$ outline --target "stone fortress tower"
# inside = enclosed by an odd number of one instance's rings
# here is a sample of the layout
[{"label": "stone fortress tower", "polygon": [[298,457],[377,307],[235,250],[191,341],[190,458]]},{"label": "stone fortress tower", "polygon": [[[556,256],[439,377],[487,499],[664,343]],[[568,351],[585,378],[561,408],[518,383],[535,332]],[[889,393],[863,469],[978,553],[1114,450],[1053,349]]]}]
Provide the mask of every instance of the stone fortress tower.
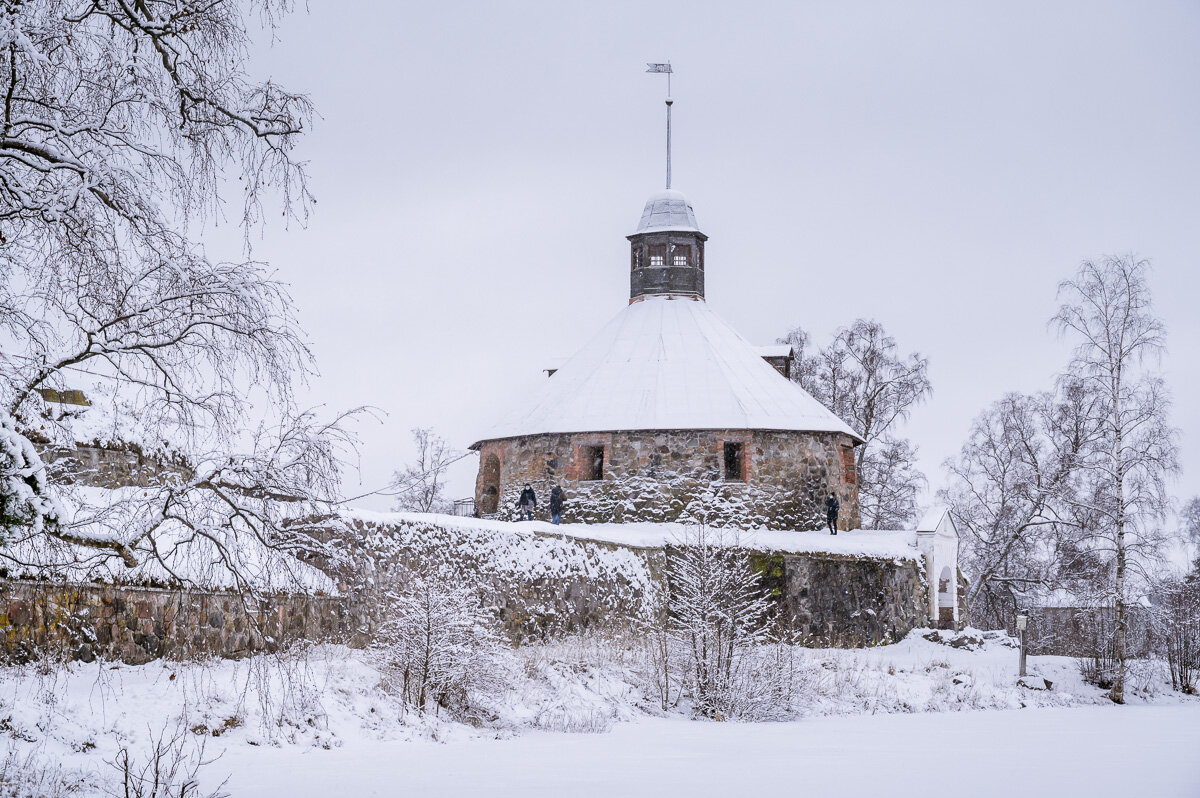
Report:
[{"label": "stone fortress tower", "polygon": [[825,498],[831,491],[839,497],[843,530],[860,526],[854,447],[864,442],[851,428],[764,359],[764,355],[710,309],[705,300],[705,241],[690,203],[681,192],[669,189],[650,196],[630,242],[630,302],[596,336],[471,447],[481,454],[474,501],[480,515],[510,518],[521,487],[531,483],[544,507],[551,485],[560,484],[567,496],[564,518],[568,522],[694,521],[799,530],[822,527]]}]

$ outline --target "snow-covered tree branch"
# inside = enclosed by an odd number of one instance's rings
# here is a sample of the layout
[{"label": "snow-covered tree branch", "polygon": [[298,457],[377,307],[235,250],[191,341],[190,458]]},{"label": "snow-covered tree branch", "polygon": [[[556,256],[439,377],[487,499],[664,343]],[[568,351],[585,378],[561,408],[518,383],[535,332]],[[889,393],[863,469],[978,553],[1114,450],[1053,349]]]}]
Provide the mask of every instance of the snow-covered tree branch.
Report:
[{"label": "snow-covered tree branch", "polygon": [[[107,410],[90,389],[92,417],[110,414],[141,435],[105,435],[104,445],[126,446],[163,463],[148,485],[99,486],[70,473],[55,487],[28,464],[18,464],[4,497],[33,522],[16,530],[4,556],[21,568],[106,566],[113,557],[156,578],[187,582],[216,568],[237,586],[279,584],[281,572],[303,568],[294,555],[310,553],[314,543],[304,530],[330,517],[341,466],[354,452],[345,414],[327,423],[295,407],[293,391],[312,371],[312,361],[287,288],[263,262],[212,262],[194,235],[200,224],[224,216],[229,187],[240,188],[235,223],[248,236],[270,199],[284,216],[304,220],[311,199],[295,146],[313,112],[306,97],[249,76],[250,17],[258,16],[270,33],[290,2],[219,0],[198,5],[180,0],[32,0],[0,6],[0,337],[0,403],[15,422],[5,439],[26,432],[55,459],[96,434],[81,412],[59,411],[44,399],[49,392],[76,390],[93,381],[112,400]],[[63,508],[51,525],[34,500],[59,491]]]}]

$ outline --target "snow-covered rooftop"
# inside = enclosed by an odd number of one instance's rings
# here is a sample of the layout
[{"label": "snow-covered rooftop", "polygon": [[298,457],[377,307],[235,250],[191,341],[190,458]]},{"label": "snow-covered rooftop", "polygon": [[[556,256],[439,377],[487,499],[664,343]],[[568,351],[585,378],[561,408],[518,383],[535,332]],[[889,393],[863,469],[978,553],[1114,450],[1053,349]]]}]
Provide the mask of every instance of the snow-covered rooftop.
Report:
[{"label": "snow-covered rooftop", "polygon": [[535,392],[482,435],[477,442],[532,434],[635,430],[724,429],[841,432],[861,441],[858,434],[794,382],[787,380],[762,358],[761,351],[742,337],[701,300],[650,296],[627,306]]},{"label": "snow-covered rooftop", "polygon": [[760,355],[765,358],[769,357],[776,358],[789,357],[794,354],[794,348],[789,344],[774,344],[772,345],[758,346],[757,350]]},{"label": "snow-covered rooftop", "polygon": [[917,531],[922,532],[935,532],[941,524],[943,519],[949,511],[949,508],[943,505],[935,505],[925,512],[922,516],[917,526]]},{"label": "snow-covered rooftop", "polygon": [[700,232],[697,223],[692,206],[680,191],[668,189],[651,196],[647,201],[635,234],[650,232],[679,231]]}]

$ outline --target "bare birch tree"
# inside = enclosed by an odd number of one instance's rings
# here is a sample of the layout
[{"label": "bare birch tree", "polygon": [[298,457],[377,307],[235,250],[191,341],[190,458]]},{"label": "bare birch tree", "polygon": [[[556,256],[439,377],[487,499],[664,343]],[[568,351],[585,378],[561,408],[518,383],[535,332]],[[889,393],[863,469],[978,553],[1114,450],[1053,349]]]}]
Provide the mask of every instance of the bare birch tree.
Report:
[{"label": "bare birch tree", "polygon": [[393,475],[398,498],[394,509],[425,513],[449,511],[449,505],[445,498],[445,478],[447,467],[460,458],[459,454],[450,449],[446,441],[429,428],[415,428],[411,431],[416,450],[416,457],[410,464]]},{"label": "bare birch tree", "polygon": [[1011,624],[1018,609],[1027,607],[1055,588],[1080,588],[1079,581],[1094,573],[1098,563],[1093,555],[1079,546],[1077,528],[1070,514],[1070,496],[1079,489],[1081,461],[1095,439],[1094,402],[1077,386],[1062,385],[1059,393],[1008,394],[977,417],[959,455],[944,462],[950,480],[939,496],[953,511],[964,534],[961,542],[964,570],[973,575],[967,599],[975,622],[1002,627]]},{"label": "bare birch tree", "polygon": [[1169,395],[1162,379],[1143,368],[1164,349],[1164,327],[1153,311],[1147,277],[1149,262],[1128,257],[1109,257],[1099,262],[1085,262],[1073,278],[1060,284],[1059,295],[1064,300],[1052,322],[1076,343],[1069,372],[1096,401],[1091,416],[1097,427],[1097,441],[1084,465],[1090,489],[1082,492],[1074,502],[1075,510],[1092,518],[1086,529],[1090,544],[1113,557],[1114,575],[1108,591],[1114,608],[1116,670],[1110,695],[1115,703],[1124,703],[1131,574],[1150,580],[1144,569],[1155,553],[1155,530],[1167,507],[1166,477],[1177,469],[1177,431],[1168,423]]},{"label": "bare birch tree", "polygon": [[1196,547],[1200,547],[1200,497],[1193,497],[1183,508],[1181,514],[1181,518],[1184,536]]},{"label": "bare birch tree", "polygon": [[883,437],[865,452],[860,479],[871,487],[868,491],[860,491],[860,510],[864,529],[899,529],[913,522],[917,513],[918,499],[927,482],[925,475],[916,468],[917,448],[908,439]]},{"label": "bare birch tree", "polygon": [[0,85],[4,112],[0,130],[0,347],[0,401],[19,429],[37,429],[49,442],[72,433],[42,402],[42,389],[76,388],[83,374],[114,387],[126,412],[151,430],[169,430],[190,467],[153,487],[90,507],[80,495],[70,500],[71,517],[27,531],[131,564],[153,559],[169,570],[174,561],[166,552],[199,537],[216,543],[216,558],[231,569],[249,566],[240,542],[255,540],[275,551],[304,547],[297,519],[327,516],[348,438],[342,422],[322,423],[293,407],[293,387],[311,372],[311,358],[286,287],[261,262],[212,262],[192,234],[199,224],[225,216],[224,186],[239,188],[235,222],[246,234],[264,218],[269,198],[283,216],[303,221],[311,200],[295,146],[312,113],[306,97],[248,76],[249,17],[258,17],[270,33],[288,0],[188,2],[181,0],[25,0],[0,4]]},{"label": "bare birch tree", "polygon": [[[866,442],[855,451],[861,506],[875,508],[869,515],[864,511],[864,525],[885,520],[889,526],[915,521],[915,498],[925,480],[915,466],[916,447],[896,434],[897,425],[908,418],[914,408],[933,394],[928,375],[928,360],[917,353],[902,355],[897,344],[878,321],[860,319],[837,333],[830,345],[811,353],[811,338],[804,329],[795,328],[779,341],[793,346],[792,379],[858,432]],[[887,485],[888,478],[903,477],[904,485]]]}]

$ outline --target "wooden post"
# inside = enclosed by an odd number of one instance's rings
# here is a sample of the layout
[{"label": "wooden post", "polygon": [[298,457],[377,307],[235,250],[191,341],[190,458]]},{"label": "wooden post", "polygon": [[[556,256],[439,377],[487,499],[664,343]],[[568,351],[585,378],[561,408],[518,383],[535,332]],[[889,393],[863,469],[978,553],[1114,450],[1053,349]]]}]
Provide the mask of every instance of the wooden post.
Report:
[{"label": "wooden post", "polygon": [[1027,634],[1027,616],[1023,614],[1019,614],[1016,618],[1016,624],[1019,634],[1020,646],[1019,669],[1019,677],[1026,677],[1027,652],[1026,638]]}]

